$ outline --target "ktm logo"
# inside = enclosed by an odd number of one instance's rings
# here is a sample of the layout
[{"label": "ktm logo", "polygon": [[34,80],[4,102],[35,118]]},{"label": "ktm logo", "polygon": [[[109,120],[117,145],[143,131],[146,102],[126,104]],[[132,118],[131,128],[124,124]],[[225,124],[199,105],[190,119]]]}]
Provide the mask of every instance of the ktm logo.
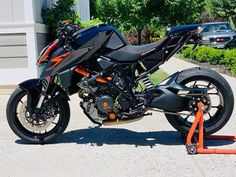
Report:
[{"label": "ktm logo", "polygon": [[46,70],[49,71],[53,69],[62,62],[63,59],[68,56],[71,52],[66,52],[68,53],[65,53],[52,59],[51,58],[51,62],[55,63],[51,66],[51,67]]}]

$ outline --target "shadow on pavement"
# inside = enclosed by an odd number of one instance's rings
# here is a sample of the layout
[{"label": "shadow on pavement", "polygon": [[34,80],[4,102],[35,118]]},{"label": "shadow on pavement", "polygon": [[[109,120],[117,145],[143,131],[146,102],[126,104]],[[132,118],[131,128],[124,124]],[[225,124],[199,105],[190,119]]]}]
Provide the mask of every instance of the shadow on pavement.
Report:
[{"label": "shadow on pavement", "polygon": [[90,129],[85,129],[68,132],[62,135],[61,138],[56,141],[56,143],[69,143],[86,144],[90,144],[98,146],[102,146],[103,144],[114,145],[126,145],[145,146],[149,146],[151,147],[157,145],[155,144],[174,145],[183,145],[183,142],[181,136],[178,132],[173,131],[169,131],[147,132],[136,132],[129,130],[125,129],[113,128],[88,128]]},{"label": "shadow on pavement", "polygon": [[130,130],[117,128],[87,128],[89,129],[84,129],[67,132],[62,135],[55,143],[69,143],[86,144],[90,144],[96,146],[102,146],[103,144],[114,145],[135,145],[136,147],[141,146],[148,146],[152,147],[156,145],[156,144],[173,145],[183,145],[183,142],[181,136],[178,132],[174,131],[166,131],[144,132],[135,132]]},{"label": "shadow on pavement", "polygon": [[[179,132],[175,131],[165,131],[143,132],[135,132],[130,130],[117,128],[87,128],[89,129],[84,129],[67,132],[60,136],[54,143],[55,144],[73,143],[82,144],[90,144],[93,146],[103,146],[104,144],[111,145],[135,145],[136,147],[141,146],[148,146],[152,147],[157,144],[168,145],[184,145],[185,141]],[[230,144],[234,142],[228,141],[217,141],[217,144],[215,141],[214,146],[218,146]],[[16,140],[16,144],[27,144],[20,140]],[[207,144],[211,144],[208,140]]]}]

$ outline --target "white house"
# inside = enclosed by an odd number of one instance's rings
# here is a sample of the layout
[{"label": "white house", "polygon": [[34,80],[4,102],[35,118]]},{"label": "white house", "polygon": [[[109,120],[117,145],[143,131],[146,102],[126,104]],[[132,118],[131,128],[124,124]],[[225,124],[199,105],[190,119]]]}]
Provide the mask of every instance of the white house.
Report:
[{"label": "white house", "polygon": [[[39,52],[47,43],[46,38],[47,33],[47,29],[43,22],[41,15],[41,10],[46,7],[51,8],[52,6],[57,0],[0,0],[0,67],[0,85],[15,85],[27,79],[37,77],[37,72],[36,63]],[[79,1],[75,7],[77,9],[82,20],[89,20],[90,16],[89,7],[89,0],[77,0]]]}]

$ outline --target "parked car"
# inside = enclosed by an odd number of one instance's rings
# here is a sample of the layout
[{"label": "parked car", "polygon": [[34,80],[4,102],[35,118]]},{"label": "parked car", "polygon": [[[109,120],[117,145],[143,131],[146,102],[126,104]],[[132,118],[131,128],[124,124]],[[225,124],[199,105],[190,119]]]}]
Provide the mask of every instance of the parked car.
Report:
[{"label": "parked car", "polygon": [[[228,22],[211,22],[213,23],[193,24],[195,25],[199,25],[199,27],[204,27],[203,31],[201,32],[201,36],[202,40],[200,44],[200,45],[209,46],[216,48],[220,48],[222,49],[236,47],[236,33]],[[177,26],[169,28],[167,28],[166,33],[167,36],[171,30],[182,27],[186,25],[180,25],[182,26]],[[189,39],[191,40],[187,43],[189,44],[193,44],[196,43],[195,39]]]},{"label": "parked car", "polygon": [[212,23],[205,23],[201,25],[205,28],[204,29],[201,34],[202,38],[201,46],[202,45],[215,47],[213,48],[219,48],[223,49],[226,48],[226,44],[231,40],[236,39],[236,34],[234,30],[232,28],[229,23],[225,22],[216,22]]}]

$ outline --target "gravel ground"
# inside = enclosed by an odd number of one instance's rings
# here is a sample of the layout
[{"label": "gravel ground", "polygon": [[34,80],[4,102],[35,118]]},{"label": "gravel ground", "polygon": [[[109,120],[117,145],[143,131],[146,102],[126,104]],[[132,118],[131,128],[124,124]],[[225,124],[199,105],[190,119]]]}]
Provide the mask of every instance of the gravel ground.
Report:
[{"label": "gravel ground", "polygon": [[[181,135],[170,126],[163,114],[156,113],[137,122],[120,126],[96,128],[83,114],[79,106],[79,99],[75,96],[72,97],[70,102],[71,110],[71,121],[66,131],[54,144],[44,145],[30,145],[26,144],[13,134],[7,124],[5,112],[8,95],[0,95],[0,170],[0,177],[40,177],[44,176],[71,177],[75,176],[86,177],[104,176],[109,177],[123,176],[128,177],[144,176],[151,177],[180,176],[185,177],[194,176],[203,176],[212,177],[219,176],[224,177],[235,176],[236,170],[236,155],[195,155],[191,156],[186,153],[185,142]],[[235,112],[229,123],[218,133],[236,134]],[[236,145],[231,142],[221,141],[212,143],[218,147],[226,146],[228,148],[236,148]],[[233,88],[236,83],[236,79],[228,78]],[[173,59],[175,66],[180,64],[178,60]],[[174,69],[169,66],[171,72]]]}]

